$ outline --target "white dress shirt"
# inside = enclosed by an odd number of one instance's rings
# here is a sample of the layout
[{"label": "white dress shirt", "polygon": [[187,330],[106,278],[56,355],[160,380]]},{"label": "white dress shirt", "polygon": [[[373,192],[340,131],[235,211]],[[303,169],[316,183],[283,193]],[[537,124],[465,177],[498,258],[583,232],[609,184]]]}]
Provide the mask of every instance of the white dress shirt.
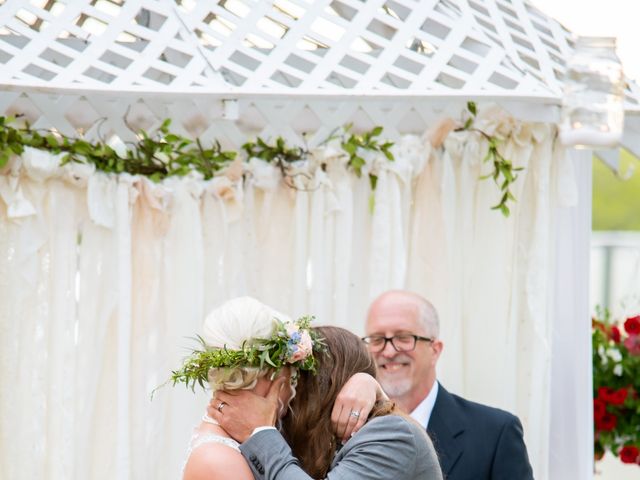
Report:
[{"label": "white dress shirt", "polygon": [[428,395],[417,406],[410,414],[411,417],[419,423],[426,429],[433,409],[435,404],[436,399],[439,385],[437,381],[435,381]]}]

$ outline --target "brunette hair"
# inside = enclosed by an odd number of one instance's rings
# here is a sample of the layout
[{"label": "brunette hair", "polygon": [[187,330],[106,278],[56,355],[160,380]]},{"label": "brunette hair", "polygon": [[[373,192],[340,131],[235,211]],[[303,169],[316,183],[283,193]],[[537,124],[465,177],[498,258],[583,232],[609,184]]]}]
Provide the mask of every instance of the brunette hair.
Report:
[{"label": "brunette hair", "polygon": [[[283,420],[282,425],[284,435],[304,470],[313,478],[325,478],[335,454],[337,443],[331,421],[332,408],[341,389],[351,376],[360,372],[376,377],[376,365],[365,344],[355,335],[346,329],[330,326],[313,328],[326,343],[326,351],[316,353],[316,372],[300,372],[296,390],[296,395],[291,404],[291,410]],[[395,405],[389,401],[376,402],[369,418],[398,412]]]}]

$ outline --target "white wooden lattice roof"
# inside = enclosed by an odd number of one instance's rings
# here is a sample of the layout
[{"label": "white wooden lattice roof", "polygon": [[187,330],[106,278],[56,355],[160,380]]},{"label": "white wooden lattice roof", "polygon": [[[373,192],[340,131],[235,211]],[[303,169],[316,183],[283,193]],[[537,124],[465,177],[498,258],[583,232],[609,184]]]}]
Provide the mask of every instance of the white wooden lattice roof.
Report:
[{"label": "white wooden lattice roof", "polygon": [[[183,0],[101,0],[64,2],[56,0],[0,0],[0,84],[10,86],[160,92],[328,92],[418,92],[428,95],[513,96],[559,98],[565,59],[571,50],[569,31],[523,0],[229,0],[207,1]],[[629,103],[637,105],[638,91],[629,91]]]},{"label": "white wooden lattice roof", "polygon": [[[174,131],[206,140],[215,138],[238,148],[251,135],[283,136],[289,141],[311,143],[324,139],[337,125],[351,123],[361,129],[383,124],[387,137],[424,132],[438,117],[458,115],[466,100],[498,102],[515,117],[531,121],[557,122],[566,59],[572,52],[572,36],[566,29],[523,0],[75,0],[0,0],[0,115],[19,113],[36,128],[54,128],[69,135],[79,134],[89,138],[119,137],[131,141],[140,128],[151,130],[170,117]],[[640,89],[630,81],[626,93],[627,120],[622,146],[640,156]],[[601,151],[597,154],[614,164],[617,151]]]}]

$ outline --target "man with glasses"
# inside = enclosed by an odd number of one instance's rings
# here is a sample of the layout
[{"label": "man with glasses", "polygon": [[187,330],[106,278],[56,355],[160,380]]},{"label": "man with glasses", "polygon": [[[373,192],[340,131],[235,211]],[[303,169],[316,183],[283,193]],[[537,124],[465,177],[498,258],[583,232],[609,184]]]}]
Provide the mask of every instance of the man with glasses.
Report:
[{"label": "man with glasses", "polygon": [[448,480],[525,480],[534,479],[523,438],[523,431],[519,419],[508,412],[469,401],[447,391],[436,379],[436,366],[444,344],[439,338],[439,324],[437,312],[428,301],[415,293],[404,291],[389,291],[376,298],[369,309],[364,340],[378,363],[378,378],[384,390],[398,405],[426,428],[438,453],[444,477]]}]

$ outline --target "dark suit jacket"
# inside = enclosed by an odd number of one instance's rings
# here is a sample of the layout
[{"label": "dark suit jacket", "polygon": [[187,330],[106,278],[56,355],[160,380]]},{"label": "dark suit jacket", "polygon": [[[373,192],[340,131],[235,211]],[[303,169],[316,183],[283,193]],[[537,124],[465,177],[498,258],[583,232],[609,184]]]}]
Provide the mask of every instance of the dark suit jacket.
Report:
[{"label": "dark suit jacket", "polygon": [[522,425],[517,417],[505,411],[472,402],[450,393],[440,385],[427,430],[437,451],[445,480],[532,480],[533,475],[524,442]]}]

